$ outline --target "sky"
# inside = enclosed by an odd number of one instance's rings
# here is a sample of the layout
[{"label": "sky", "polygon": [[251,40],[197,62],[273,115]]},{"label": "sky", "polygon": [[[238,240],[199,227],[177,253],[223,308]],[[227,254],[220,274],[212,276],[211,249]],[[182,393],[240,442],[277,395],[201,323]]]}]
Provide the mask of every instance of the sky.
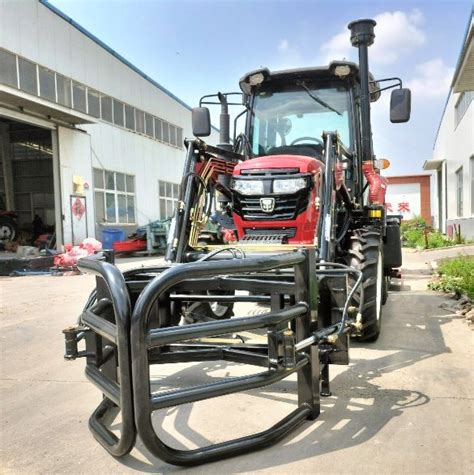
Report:
[{"label": "sky", "polygon": [[[323,65],[338,59],[357,60],[357,50],[351,47],[347,24],[357,18],[373,18],[377,21],[375,43],[369,50],[369,68],[376,78],[401,76],[404,86],[412,89],[412,118],[407,124],[391,124],[389,120],[389,90],[372,107],[374,149],[378,158],[388,158],[391,163],[388,176],[421,172],[424,161],[431,158],[434,142],[473,5],[471,1],[424,1],[364,1],[204,0],[50,0],[50,2],[167,89],[191,106],[197,105],[200,97],[208,93],[239,91],[238,80],[247,72],[264,66],[272,70]],[[212,119],[219,117],[216,109]]]}]

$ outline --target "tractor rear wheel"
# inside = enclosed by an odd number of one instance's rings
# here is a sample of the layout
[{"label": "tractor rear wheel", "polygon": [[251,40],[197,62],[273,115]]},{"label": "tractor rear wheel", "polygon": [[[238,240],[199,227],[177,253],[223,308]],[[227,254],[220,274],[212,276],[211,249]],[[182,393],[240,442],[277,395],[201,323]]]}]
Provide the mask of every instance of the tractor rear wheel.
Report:
[{"label": "tractor rear wheel", "polygon": [[[353,297],[352,305],[359,307],[363,298],[361,310],[363,327],[360,336],[356,337],[361,341],[374,342],[378,339],[381,331],[382,315],[382,308],[384,297],[384,288],[386,284],[383,265],[383,246],[380,232],[373,228],[361,228],[353,231],[351,238],[351,246],[348,252],[348,265],[362,272],[362,278],[363,296],[359,287]],[[351,277],[352,285],[355,283],[355,278]]]},{"label": "tractor rear wheel", "polygon": [[388,299],[388,292],[390,285],[390,277],[387,275],[385,275],[383,279],[384,284],[383,282],[382,300],[382,304],[385,305]]}]

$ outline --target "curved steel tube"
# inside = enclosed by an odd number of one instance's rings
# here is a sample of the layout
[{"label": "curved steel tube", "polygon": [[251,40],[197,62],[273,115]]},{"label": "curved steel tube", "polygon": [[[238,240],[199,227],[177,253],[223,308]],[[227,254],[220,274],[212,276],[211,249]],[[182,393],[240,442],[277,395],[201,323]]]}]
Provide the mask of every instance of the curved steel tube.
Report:
[{"label": "curved steel tube", "polygon": [[[212,262],[198,262],[172,267],[153,279],[145,288],[139,296],[134,309],[131,322],[131,345],[133,384],[136,428],[144,444],[152,454],[169,463],[186,466],[195,465],[260,449],[277,441],[298,424],[313,415],[313,409],[309,404],[303,403],[293,412],[268,430],[245,437],[192,450],[180,450],[170,447],[158,438],[152,424],[153,406],[160,407],[160,395],[151,396],[150,387],[148,349],[151,342],[159,344],[166,340],[160,338],[160,330],[147,331],[148,318],[158,298],[177,284],[186,279],[227,274],[261,271],[289,267],[304,263],[307,258],[305,252],[294,252],[279,255]],[[300,307],[293,314],[293,318],[302,313],[308,313],[306,305],[296,304]],[[170,329],[161,329],[161,335],[170,334]],[[220,395],[221,391],[217,390],[211,392],[213,396]],[[194,396],[183,391],[183,398]],[[196,325],[189,325],[189,330],[182,330],[186,333]],[[167,400],[166,405],[170,405],[172,401]],[[259,326],[267,326],[264,322]],[[161,397],[167,399],[166,395]]]},{"label": "curved steel tube", "polygon": [[[129,295],[123,275],[118,268],[111,264],[100,260],[101,256],[97,255],[90,258],[83,258],[78,261],[78,267],[81,271],[99,276],[105,283],[110,294],[115,316],[117,361],[120,378],[118,400],[122,416],[122,426],[120,439],[116,437],[101,421],[105,414],[117,407],[106,394],[104,399],[91,416],[89,420],[89,427],[94,436],[109,453],[118,457],[129,453],[135,444],[136,434],[134,419],[132,384],[132,374],[130,362],[130,344],[129,335],[130,327],[131,305]],[[114,382],[107,383],[97,367],[92,366],[86,372],[88,377],[99,383],[104,383],[105,388],[115,388]]]},{"label": "curved steel tube", "polygon": [[254,317],[243,317],[230,320],[221,320],[174,327],[170,327],[152,330],[148,333],[147,340],[149,347],[151,347],[173,343],[193,338],[197,338],[207,336],[214,336],[229,333],[240,332],[285,323],[308,312],[309,308],[306,303],[300,302],[293,306],[282,310],[261,315],[258,320]]},{"label": "curved steel tube", "polygon": [[155,394],[151,398],[152,410],[157,410],[173,406],[189,403],[233,393],[237,391],[242,391],[270,385],[283,379],[293,373],[303,368],[309,361],[307,357],[302,357],[294,367],[275,370],[269,370],[252,375],[230,378],[209,384]]}]

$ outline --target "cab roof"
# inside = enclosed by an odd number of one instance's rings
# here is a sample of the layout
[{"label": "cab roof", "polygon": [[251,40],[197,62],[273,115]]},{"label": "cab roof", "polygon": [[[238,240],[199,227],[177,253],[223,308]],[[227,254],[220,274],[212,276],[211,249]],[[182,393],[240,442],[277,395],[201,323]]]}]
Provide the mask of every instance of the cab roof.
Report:
[{"label": "cab roof", "polygon": [[[248,72],[239,80],[239,86],[244,94],[250,95],[253,87],[264,83],[279,82],[284,82],[285,80],[310,79],[336,79],[349,80],[353,82],[359,82],[359,67],[355,62],[341,61],[332,61],[328,66],[323,66],[272,71],[267,68],[263,68]],[[370,82],[369,87],[371,94],[371,101],[376,101],[380,95],[379,86],[373,75],[369,73]]]}]

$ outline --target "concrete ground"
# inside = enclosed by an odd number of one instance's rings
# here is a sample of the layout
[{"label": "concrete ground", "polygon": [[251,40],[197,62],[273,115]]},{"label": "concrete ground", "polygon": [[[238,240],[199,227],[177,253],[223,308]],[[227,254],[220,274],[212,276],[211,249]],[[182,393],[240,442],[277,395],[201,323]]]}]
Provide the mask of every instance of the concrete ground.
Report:
[{"label": "concrete ground", "polygon": [[[122,459],[114,459],[95,442],[87,427],[87,419],[100,400],[99,392],[84,378],[84,361],[64,362],[62,329],[74,322],[93,284],[91,276],[1,278],[0,358],[0,470],[4,473],[126,473],[134,472],[253,473],[472,473],[474,467],[473,360],[472,332],[461,318],[441,308],[447,298],[426,290],[432,256],[427,252],[406,252],[402,286],[394,286],[384,312],[383,334],[375,344],[353,344],[350,367],[332,367],[332,397],[323,400],[321,416],[314,422],[306,422],[277,445],[261,451],[192,469],[169,466],[150,455],[140,442],[130,455]],[[154,423],[169,432],[164,439],[179,447],[196,447],[261,430],[268,427],[296,406],[294,377],[269,387],[183,406],[155,414]],[[153,377],[167,388],[178,387],[182,381],[192,385],[229,375],[245,374],[242,366],[222,361],[188,365],[164,366],[154,370]]]}]

